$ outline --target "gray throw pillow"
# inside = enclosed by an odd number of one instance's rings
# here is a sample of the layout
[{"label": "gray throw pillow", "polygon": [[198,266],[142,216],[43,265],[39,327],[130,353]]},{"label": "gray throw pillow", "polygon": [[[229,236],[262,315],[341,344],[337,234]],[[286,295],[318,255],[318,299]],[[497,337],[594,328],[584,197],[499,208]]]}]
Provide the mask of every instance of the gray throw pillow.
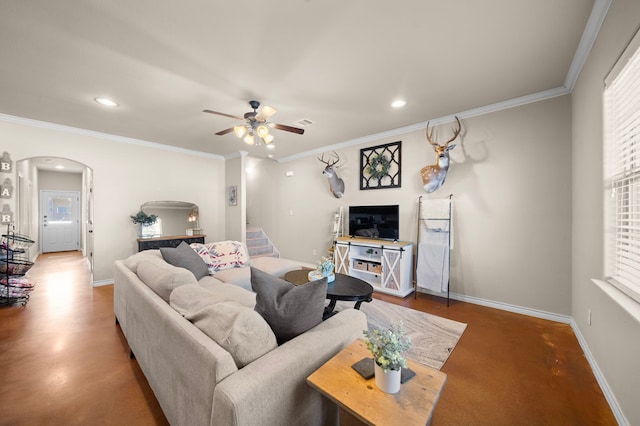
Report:
[{"label": "gray throw pillow", "polygon": [[251,279],[252,287],[256,294],[256,302],[255,309],[267,322],[276,336],[278,344],[282,344],[322,322],[327,290],[327,279],[325,278],[297,286],[251,266]]},{"label": "gray throw pillow", "polygon": [[186,242],[182,241],[176,248],[164,247],[160,248],[160,251],[164,260],[174,266],[185,268],[193,273],[197,280],[199,280],[203,277],[208,275],[209,271],[207,266],[203,259]]}]

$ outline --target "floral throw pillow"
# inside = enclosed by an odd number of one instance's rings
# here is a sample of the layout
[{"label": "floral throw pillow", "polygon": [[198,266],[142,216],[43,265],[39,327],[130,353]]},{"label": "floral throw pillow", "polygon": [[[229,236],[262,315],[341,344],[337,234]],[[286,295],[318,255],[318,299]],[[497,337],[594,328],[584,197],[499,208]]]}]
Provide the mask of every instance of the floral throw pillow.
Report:
[{"label": "floral throw pillow", "polygon": [[190,245],[202,258],[207,265],[210,275],[223,270],[242,267],[249,266],[249,257],[242,242],[235,241],[221,241],[223,242],[208,243],[206,244],[194,243]]}]

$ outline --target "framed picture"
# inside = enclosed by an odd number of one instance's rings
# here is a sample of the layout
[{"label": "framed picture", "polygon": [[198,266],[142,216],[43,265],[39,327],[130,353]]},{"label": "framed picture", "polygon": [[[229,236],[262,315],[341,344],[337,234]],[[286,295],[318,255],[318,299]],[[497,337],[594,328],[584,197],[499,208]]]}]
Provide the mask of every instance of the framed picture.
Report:
[{"label": "framed picture", "polygon": [[360,149],[360,190],[370,189],[401,188],[401,141],[391,143],[367,148]]},{"label": "framed picture", "polygon": [[237,187],[238,186],[234,185],[228,187],[228,205],[231,206],[236,206],[237,204]]}]

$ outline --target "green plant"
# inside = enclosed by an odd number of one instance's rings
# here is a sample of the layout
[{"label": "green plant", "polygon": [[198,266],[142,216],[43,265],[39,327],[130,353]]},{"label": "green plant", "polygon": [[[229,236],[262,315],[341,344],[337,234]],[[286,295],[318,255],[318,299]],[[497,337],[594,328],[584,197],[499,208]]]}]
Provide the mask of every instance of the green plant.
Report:
[{"label": "green plant", "polygon": [[396,326],[392,326],[386,329],[374,328],[372,331],[364,330],[365,342],[368,349],[373,355],[375,361],[386,373],[390,370],[397,370],[402,367],[407,368],[406,361],[403,354],[413,346],[410,337],[404,334],[403,323],[401,320]]},{"label": "green plant", "polygon": [[131,215],[130,217],[133,223],[136,224],[150,225],[155,223],[157,219],[157,216],[152,214],[153,215],[147,215],[143,210],[139,210],[135,215]]}]

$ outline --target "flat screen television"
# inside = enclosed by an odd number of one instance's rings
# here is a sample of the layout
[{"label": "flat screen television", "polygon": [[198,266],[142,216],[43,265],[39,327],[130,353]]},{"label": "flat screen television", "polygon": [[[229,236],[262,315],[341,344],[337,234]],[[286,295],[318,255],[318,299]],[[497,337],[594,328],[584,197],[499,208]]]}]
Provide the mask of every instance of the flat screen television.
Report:
[{"label": "flat screen television", "polygon": [[372,205],[370,206],[349,206],[349,235],[355,237],[361,237],[399,240],[399,205]]}]

